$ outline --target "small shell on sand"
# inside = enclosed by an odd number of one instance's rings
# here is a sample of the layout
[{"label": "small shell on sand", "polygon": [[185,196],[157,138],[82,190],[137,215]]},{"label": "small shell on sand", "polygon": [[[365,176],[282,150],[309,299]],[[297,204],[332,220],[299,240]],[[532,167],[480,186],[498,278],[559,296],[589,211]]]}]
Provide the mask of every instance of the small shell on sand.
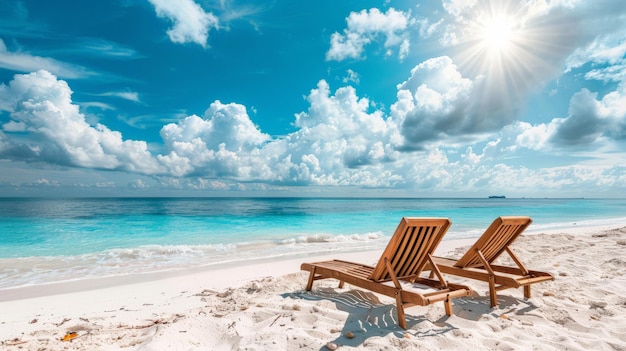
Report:
[{"label": "small shell on sand", "polygon": [[345,333],[345,336],[350,339],[354,338],[355,336],[353,332],[349,331]]},{"label": "small shell on sand", "polygon": [[330,350],[336,350],[338,347],[338,345],[332,342],[328,342],[326,345],[326,349],[327,348]]}]

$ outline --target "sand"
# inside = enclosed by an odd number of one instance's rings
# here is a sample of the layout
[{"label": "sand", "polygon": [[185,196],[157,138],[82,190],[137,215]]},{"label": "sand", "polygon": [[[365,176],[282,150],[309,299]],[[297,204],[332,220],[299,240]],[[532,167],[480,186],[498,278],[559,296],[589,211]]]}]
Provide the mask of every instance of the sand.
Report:
[{"label": "sand", "polygon": [[[394,300],[347,285],[342,289],[337,289],[337,282],[330,279],[316,282],[312,292],[303,291],[308,273],[299,271],[299,263],[317,261],[328,257],[312,257],[225,268],[92,280],[0,291],[0,350],[327,350],[329,346],[345,350],[626,350],[626,228],[607,230],[570,230],[566,233],[540,233],[520,236],[513,249],[529,268],[552,272],[557,280],[534,285],[532,299],[524,299],[522,289],[511,289],[499,292],[499,306],[490,309],[486,283],[448,276],[449,281],[467,284],[475,290],[477,296],[454,299],[452,317],[446,317],[442,303],[425,306],[407,308],[408,330],[397,327]],[[436,254],[458,258],[473,241],[443,241]],[[333,257],[374,264],[381,252],[358,252]],[[76,335],[69,341],[61,341],[64,336]]]}]

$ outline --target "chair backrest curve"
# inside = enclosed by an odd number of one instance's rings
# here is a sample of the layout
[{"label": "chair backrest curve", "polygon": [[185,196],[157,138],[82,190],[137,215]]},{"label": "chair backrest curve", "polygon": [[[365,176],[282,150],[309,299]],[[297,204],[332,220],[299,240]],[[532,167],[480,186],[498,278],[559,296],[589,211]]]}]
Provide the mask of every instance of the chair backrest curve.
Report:
[{"label": "chair backrest curve", "polygon": [[526,216],[502,216],[495,219],[491,225],[467,252],[454,265],[461,268],[484,266],[478,255],[476,250],[480,250],[487,262],[491,263],[501,255],[532,222],[531,218]]},{"label": "chair backrest curve", "polygon": [[421,218],[403,217],[372,273],[369,278],[375,281],[387,281],[391,278],[389,274],[385,262],[385,258],[389,261],[395,274],[399,279],[411,277],[419,275],[426,263],[428,254],[432,254],[451,225],[451,221],[447,218]]}]

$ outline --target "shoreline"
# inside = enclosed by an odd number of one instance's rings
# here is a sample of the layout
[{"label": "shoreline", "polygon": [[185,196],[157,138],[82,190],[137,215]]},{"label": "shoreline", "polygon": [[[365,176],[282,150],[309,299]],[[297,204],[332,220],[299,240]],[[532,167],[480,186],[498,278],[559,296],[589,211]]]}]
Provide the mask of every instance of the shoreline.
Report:
[{"label": "shoreline", "polygon": [[[479,296],[453,300],[454,316],[446,317],[440,304],[408,308],[409,328],[403,332],[395,322],[393,300],[355,288],[337,289],[334,280],[317,281],[312,292],[304,292],[307,273],[299,270],[300,263],[336,258],[374,265],[380,254],[379,250],[305,257],[195,271],[175,272],[147,277],[116,277],[99,283],[82,281],[16,289],[12,299],[5,296],[0,303],[0,345],[9,350],[59,349],[67,345],[81,349],[110,350],[125,348],[136,350],[182,349],[188,350],[271,349],[323,350],[328,341],[347,349],[433,350],[445,348],[501,349],[520,350],[534,346],[547,350],[574,350],[626,348],[622,335],[626,334],[626,301],[624,269],[626,261],[619,256],[626,244],[626,227],[609,229],[580,228],[522,235],[516,242],[515,251],[531,269],[550,271],[556,276],[556,281],[537,284],[530,300],[523,299],[522,289],[510,289],[499,293],[500,307],[489,309],[485,283],[447,277],[451,281],[469,285]],[[436,251],[437,255],[459,257],[475,239],[443,240]],[[59,340],[70,331],[79,336],[68,344]],[[349,330],[358,336],[348,340],[344,335]]]},{"label": "shoreline", "polygon": [[[36,256],[0,259],[3,276],[0,280],[0,301],[18,298],[24,293],[28,296],[36,296],[28,290],[32,287],[42,287],[47,290],[62,293],[68,291],[85,290],[84,286],[104,287],[129,282],[154,280],[208,270],[218,270],[225,267],[271,263],[272,262],[323,255],[342,255],[347,253],[383,249],[387,242],[389,232],[372,240],[325,241],[279,245],[274,248],[261,241],[260,245],[246,244],[232,252],[207,250],[205,245],[166,245],[140,246],[108,250],[78,255]],[[535,222],[527,229],[526,234],[558,232],[576,233],[622,226],[626,226],[626,217],[599,220],[574,222],[558,222],[540,225]],[[485,228],[454,233],[454,225],[442,242],[477,238]],[[81,281],[89,282],[82,285]]]},{"label": "shoreline", "polygon": [[[210,289],[223,289],[244,283],[249,280],[263,277],[257,276],[259,266],[268,270],[275,276],[284,275],[298,271],[301,263],[306,262],[328,260],[339,256],[344,259],[359,262],[370,262],[374,265],[382,250],[364,250],[353,252],[344,252],[332,254],[316,255],[312,254],[286,258],[262,258],[243,261],[177,270],[92,278],[20,287],[0,289],[0,303],[33,298],[82,292],[136,284],[147,284],[162,281],[191,280],[213,274],[218,275],[220,279],[207,280],[204,284]],[[474,239],[456,239],[452,240],[443,240],[437,249],[437,253],[445,253],[458,247],[470,245]]]},{"label": "shoreline", "polygon": [[[345,251],[333,253],[317,254],[313,253],[256,258],[245,260],[240,260],[224,263],[218,263],[196,267],[141,273],[134,273],[72,280],[4,288],[0,288],[0,303],[11,301],[103,289],[139,283],[147,283],[164,280],[198,276],[217,272],[222,278],[218,282],[209,282],[210,288],[221,289],[255,278],[256,269],[244,269],[248,267],[253,267],[260,265],[271,267],[275,275],[283,275],[299,270],[300,263],[310,260],[317,261],[335,258],[340,256],[346,259],[361,262],[371,261],[374,265],[382,249],[373,249],[371,250]],[[575,235],[579,235],[589,232],[597,232],[626,227],[626,217],[622,220],[602,225],[595,223],[588,225],[578,225],[574,223],[568,226],[562,225],[546,230],[545,228],[533,229],[532,224],[523,235],[551,234],[567,233]],[[445,236],[436,251],[440,255],[462,246],[470,246],[476,238],[458,238],[447,240]],[[233,270],[244,272],[244,279],[233,279],[231,275],[218,272]]]}]

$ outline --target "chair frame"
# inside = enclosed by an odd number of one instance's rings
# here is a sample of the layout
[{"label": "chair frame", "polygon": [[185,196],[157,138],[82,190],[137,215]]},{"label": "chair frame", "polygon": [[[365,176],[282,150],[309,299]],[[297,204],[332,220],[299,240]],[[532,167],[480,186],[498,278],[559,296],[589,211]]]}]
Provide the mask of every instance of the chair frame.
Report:
[{"label": "chair frame", "polygon": [[[333,278],[339,280],[339,289],[346,283],[384,295],[395,299],[399,325],[406,330],[406,321],[404,308],[416,305],[423,306],[442,301],[447,315],[453,315],[451,299],[472,294],[472,290],[464,285],[448,283],[442,274],[434,263],[432,254],[451,224],[450,220],[446,218],[412,218],[404,217],[401,221],[376,266],[372,266],[340,260],[335,260],[312,263],[303,263],[300,268],[310,272],[306,288],[307,292],[311,290],[314,280]],[[403,288],[402,281],[429,287],[436,290],[424,294]],[[437,276],[438,280],[419,276],[426,266],[434,267],[433,274]]]},{"label": "chair frame", "polygon": [[[524,287],[524,298],[531,298],[531,284],[547,281],[554,280],[554,276],[549,273],[527,269],[518,257],[513,253],[510,246],[526,229],[532,222],[531,218],[526,216],[502,216],[495,219],[485,232],[461,258],[457,260],[441,257],[433,257],[430,267],[435,267],[431,273],[431,277],[438,272],[488,282],[491,307],[498,306],[497,291],[513,288]],[[505,251],[518,267],[496,265],[492,263]]]}]

